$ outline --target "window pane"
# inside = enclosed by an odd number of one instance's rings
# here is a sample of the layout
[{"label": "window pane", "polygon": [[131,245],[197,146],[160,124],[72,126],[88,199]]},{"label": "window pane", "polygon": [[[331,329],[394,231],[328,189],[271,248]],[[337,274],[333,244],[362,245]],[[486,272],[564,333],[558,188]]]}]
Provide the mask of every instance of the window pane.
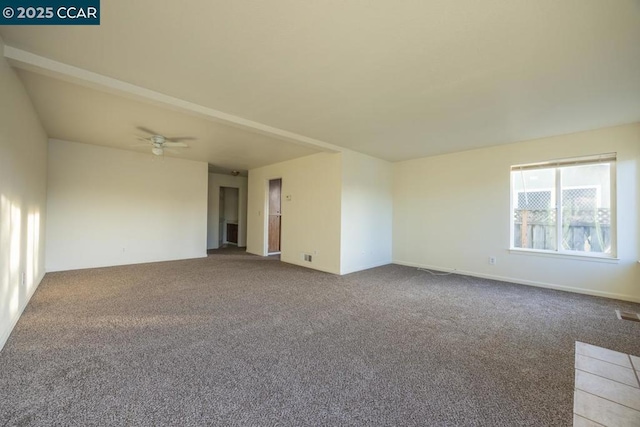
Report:
[{"label": "window pane", "polygon": [[517,248],[527,248],[545,250],[556,250],[556,186],[555,182],[556,168],[521,171],[512,171],[513,205],[513,233],[514,239],[513,246]]},{"label": "window pane", "polygon": [[566,250],[586,252],[611,253],[611,227],[610,164],[594,164],[561,168],[561,175],[562,191],[561,198],[562,220],[562,248]]}]

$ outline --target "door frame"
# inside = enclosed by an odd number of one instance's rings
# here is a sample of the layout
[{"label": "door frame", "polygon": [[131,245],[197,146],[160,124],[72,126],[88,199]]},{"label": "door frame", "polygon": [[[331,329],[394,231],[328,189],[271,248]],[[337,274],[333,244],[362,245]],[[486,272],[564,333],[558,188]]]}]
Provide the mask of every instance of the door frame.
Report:
[{"label": "door frame", "polygon": [[[240,247],[246,247],[247,242],[246,238],[248,225],[248,213],[247,209],[248,203],[247,199],[248,189],[248,185],[244,187],[235,183],[225,185],[221,185],[217,182],[210,186],[208,191],[207,214],[207,250],[217,249],[221,247],[220,240],[223,235],[220,231],[220,220],[221,214],[219,200],[223,188],[234,188],[238,189],[238,226],[239,235],[240,237],[241,228],[244,238],[244,246]],[[214,222],[219,234],[214,246],[210,247],[209,244],[209,232]],[[215,202],[210,199],[210,195],[215,191],[218,191],[218,196]],[[214,219],[212,216],[211,209],[213,209],[217,205],[218,214]]]},{"label": "door frame", "polygon": [[[264,179],[264,195],[263,218],[264,236],[263,253],[265,256],[281,254],[283,243],[282,239],[283,215],[282,193],[284,179],[280,176],[275,176]],[[269,214],[270,180],[281,179],[281,199],[280,232],[280,251],[274,252],[269,252],[268,248],[269,242]]]}]

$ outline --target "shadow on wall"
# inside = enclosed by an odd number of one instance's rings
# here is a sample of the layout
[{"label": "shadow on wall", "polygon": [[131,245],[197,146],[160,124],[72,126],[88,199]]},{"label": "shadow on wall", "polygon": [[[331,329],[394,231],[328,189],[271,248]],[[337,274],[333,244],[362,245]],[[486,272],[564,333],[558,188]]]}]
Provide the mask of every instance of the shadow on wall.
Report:
[{"label": "shadow on wall", "polygon": [[[32,293],[36,278],[36,269],[39,264],[40,230],[40,211],[29,212],[26,219],[26,240],[24,248],[21,237],[23,230],[23,213],[21,207],[13,203],[6,196],[0,195],[0,204],[0,248],[7,248],[0,260],[0,270],[3,274],[0,278],[0,308],[8,315],[8,319],[15,319],[20,309],[20,301],[25,299]],[[25,264],[21,266],[21,258],[25,259]]]}]

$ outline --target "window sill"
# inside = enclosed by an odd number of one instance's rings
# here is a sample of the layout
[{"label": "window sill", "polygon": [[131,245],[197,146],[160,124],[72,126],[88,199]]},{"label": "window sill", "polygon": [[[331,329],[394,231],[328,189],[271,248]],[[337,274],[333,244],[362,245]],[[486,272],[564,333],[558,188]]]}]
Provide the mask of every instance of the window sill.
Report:
[{"label": "window sill", "polygon": [[597,255],[561,253],[549,251],[526,249],[520,249],[512,248],[508,251],[512,254],[521,255],[529,255],[555,258],[577,260],[581,261],[598,262],[615,264],[619,263],[619,258]]}]

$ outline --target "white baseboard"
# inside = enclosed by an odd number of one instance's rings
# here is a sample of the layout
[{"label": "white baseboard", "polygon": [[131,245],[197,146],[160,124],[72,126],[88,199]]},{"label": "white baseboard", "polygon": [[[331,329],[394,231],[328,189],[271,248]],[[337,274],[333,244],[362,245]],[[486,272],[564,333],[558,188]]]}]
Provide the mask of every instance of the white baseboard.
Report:
[{"label": "white baseboard", "polygon": [[640,297],[630,295],[580,288],[543,282],[527,280],[509,277],[459,270],[438,266],[395,260],[392,263],[405,266],[448,272],[450,271],[456,274],[495,280],[537,287],[589,295],[627,301],[631,302],[640,303]]},{"label": "white baseboard", "polygon": [[386,261],[379,261],[359,266],[348,270],[342,271],[341,270],[341,275],[345,275],[365,270],[382,266],[387,265],[393,263],[389,260],[384,260]]},{"label": "white baseboard", "polygon": [[36,286],[33,286],[27,297],[25,301],[11,321],[10,325],[8,329],[2,332],[2,335],[0,335],[0,351],[2,350],[12,332],[21,316],[24,310],[27,306],[35,292],[44,278],[45,273],[42,273],[36,282]]},{"label": "white baseboard", "polygon": [[189,260],[205,258],[209,257],[205,250],[204,254],[201,254],[184,258],[167,258],[147,260],[138,260],[119,263],[117,262],[108,262],[89,265],[72,265],[60,267],[61,266],[46,266],[46,272],[48,273],[68,271],[83,270],[124,266],[165,262]]}]

